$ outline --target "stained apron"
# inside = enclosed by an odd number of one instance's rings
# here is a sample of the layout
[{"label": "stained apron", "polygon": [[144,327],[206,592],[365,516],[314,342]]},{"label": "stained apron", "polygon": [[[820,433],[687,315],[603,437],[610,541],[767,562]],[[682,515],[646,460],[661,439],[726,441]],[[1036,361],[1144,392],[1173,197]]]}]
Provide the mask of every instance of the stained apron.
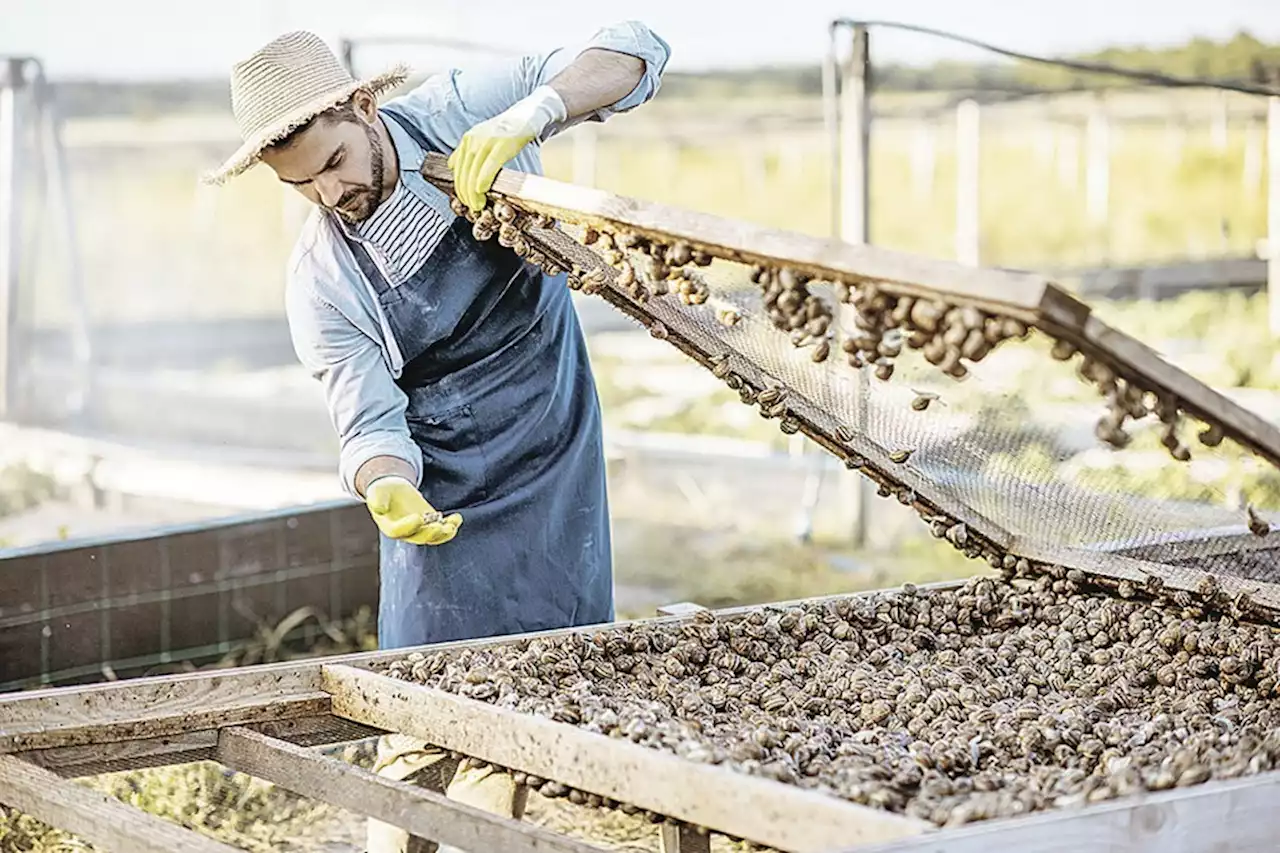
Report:
[{"label": "stained apron", "polygon": [[[393,288],[363,246],[338,229],[371,284],[406,363],[398,384],[408,397],[406,424],[423,457],[422,495],[441,512],[460,512],[464,520],[455,539],[441,546],[420,546],[381,536],[379,647],[388,648],[601,623],[614,619],[610,534],[600,408],[584,337],[563,275],[550,277],[495,241],[477,242],[465,217],[457,217],[422,267]],[[427,151],[435,150],[414,124],[388,108],[381,110]]]}]

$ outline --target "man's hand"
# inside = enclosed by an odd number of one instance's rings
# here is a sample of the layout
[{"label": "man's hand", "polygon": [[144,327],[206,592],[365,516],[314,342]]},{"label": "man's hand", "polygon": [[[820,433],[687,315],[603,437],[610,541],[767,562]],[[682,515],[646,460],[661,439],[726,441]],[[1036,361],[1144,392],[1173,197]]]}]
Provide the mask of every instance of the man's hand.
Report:
[{"label": "man's hand", "polygon": [[499,115],[475,125],[462,138],[459,145],[447,160],[454,176],[456,196],[472,210],[478,211],[484,207],[485,196],[501,168],[519,153],[526,145],[540,136],[549,124],[566,119],[565,104],[555,89],[545,84]]},{"label": "man's hand", "polygon": [[388,537],[420,545],[441,545],[453,539],[462,523],[462,515],[455,513],[444,516],[432,507],[409,480],[398,476],[385,476],[377,479],[367,488],[366,505],[379,529]]}]

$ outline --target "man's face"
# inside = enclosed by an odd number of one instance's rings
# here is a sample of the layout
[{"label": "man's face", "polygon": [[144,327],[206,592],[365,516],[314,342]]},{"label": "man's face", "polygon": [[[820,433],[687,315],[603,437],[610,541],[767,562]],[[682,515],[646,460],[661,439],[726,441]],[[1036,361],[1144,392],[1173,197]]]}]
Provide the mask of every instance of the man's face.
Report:
[{"label": "man's face", "polygon": [[372,97],[361,91],[353,98],[352,111],[338,118],[322,117],[289,139],[287,145],[264,150],[260,158],[273,169],[282,182],[292,185],[309,200],[354,223],[368,219],[382,199],[385,174],[384,156],[376,126],[376,109]]}]

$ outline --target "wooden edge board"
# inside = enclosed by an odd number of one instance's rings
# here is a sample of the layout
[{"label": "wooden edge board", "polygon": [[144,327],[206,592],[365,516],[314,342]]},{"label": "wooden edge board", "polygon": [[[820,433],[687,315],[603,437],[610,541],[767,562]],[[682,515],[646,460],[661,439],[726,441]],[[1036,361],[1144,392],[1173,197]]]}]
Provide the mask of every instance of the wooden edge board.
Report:
[{"label": "wooden edge board", "polygon": [[1005,850],[1020,853],[1081,853],[1085,851],[1123,851],[1127,853],[1172,853],[1176,851],[1227,851],[1238,853],[1270,853],[1278,848],[1274,820],[1275,803],[1280,802],[1280,773],[1272,772],[1250,778],[1209,782],[1188,788],[1136,795],[1078,809],[1039,813],[1018,818],[994,819],[892,843],[834,848],[828,853],[991,853]]},{"label": "wooden edge board", "polygon": [[925,831],[926,823],[844,801],[838,798],[715,766],[693,763],[670,754],[545,718],[502,708],[351,666],[323,666],[323,686],[332,694],[334,713],[357,721],[398,731],[511,769],[525,771],[572,787],[793,853],[807,853],[859,841],[887,840]]},{"label": "wooden edge board", "polygon": [[[77,746],[57,747],[18,753],[15,756],[68,778],[213,759],[219,728],[182,732],[171,735],[110,743],[94,743]],[[381,730],[327,714],[307,717],[278,719],[238,726],[300,746],[311,747],[356,741],[381,734]]]},{"label": "wooden edge board", "polygon": [[142,677],[85,686],[51,687],[0,695],[0,752],[12,751],[4,746],[4,734],[102,720],[105,715],[122,717],[172,709],[176,711],[204,706],[226,706],[245,701],[257,701],[266,695],[280,698],[312,693],[319,689],[318,671],[304,663],[289,662],[242,668]]},{"label": "wooden edge board", "polygon": [[[648,236],[682,240],[714,248],[731,259],[746,263],[774,263],[783,258],[796,268],[821,277],[841,276],[881,283],[906,294],[928,298],[955,297],[968,302],[985,302],[1000,310],[1037,311],[1050,290],[1071,298],[1039,274],[968,267],[962,264],[865,245],[859,245],[772,228],[565,183],[541,176],[505,169],[498,173],[491,191],[495,196],[505,197],[534,212],[546,214],[560,220],[583,225],[619,225]],[[438,186],[452,188],[453,177],[444,155],[428,154],[421,171],[425,178]]]},{"label": "wooden edge board", "polygon": [[1197,595],[1199,582],[1207,575],[1212,575],[1227,598],[1233,600],[1239,593],[1247,593],[1255,604],[1275,613],[1280,613],[1280,588],[1273,584],[1234,577],[1226,574],[1207,572],[1197,569],[1132,558],[1114,553],[1065,548],[1061,549],[1019,544],[1017,552],[1037,561],[1072,568],[1113,581],[1131,580],[1140,590],[1149,577],[1157,577],[1165,590],[1184,591]]},{"label": "wooden edge board", "polygon": [[159,737],[232,725],[280,720],[288,717],[311,716],[329,713],[329,696],[323,692],[312,692],[281,699],[248,697],[236,704],[210,707],[192,706],[183,701],[175,706],[136,710],[133,715],[117,716],[105,713],[98,719],[90,717],[69,724],[26,727],[0,733],[0,752],[14,752],[61,747],[114,743]]},{"label": "wooden edge board", "polygon": [[49,771],[12,756],[0,755],[0,803],[85,839],[104,851],[115,853],[238,853],[239,849],[169,822],[86,786],[61,778]]},{"label": "wooden edge board", "polygon": [[[322,664],[364,665],[398,659],[416,651],[426,653],[511,644],[537,638],[587,634],[636,626],[668,625],[676,626],[690,622],[691,616],[650,617],[600,624],[368,652],[361,652],[308,660],[256,665],[235,669],[146,677],[86,686],[57,687],[0,695],[0,754],[69,744],[45,743],[43,747],[14,745],[12,735],[134,721],[167,708],[197,706],[213,696],[221,703],[258,701],[266,695],[284,699],[305,698],[320,689]],[[799,606],[886,592],[892,589],[845,593],[715,610],[719,618],[738,618],[761,608]],[[964,579],[925,585],[921,588],[951,588],[964,584]],[[171,732],[206,729],[212,726],[196,725]],[[223,717],[225,725],[246,723]],[[158,735],[153,733],[138,733],[137,740]]]},{"label": "wooden edge board", "polygon": [[215,758],[231,769],[274,783],[297,794],[320,801],[405,829],[414,835],[467,851],[502,851],[506,853],[603,853],[602,848],[578,841],[528,823],[492,814],[416,785],[379,776],[367,770],[310,751],[304,748],[243,728],[233,727],[220,730]]},{"label": "wooden edge board", "polygon": [[[836,436],[841,422],[799,390],[793,389],[788,398],[788,410],[799,422],[800,429],[808,438],[842,461],[856,455],[869,460],[880,470],[888,472],[924,500],[998,547],[1005,548],[1012,537],[1004,528],[967,505],[959,505],[927,477],[909,465],[894,464],[890,458],[893,449],[884,448],[863,435],[854,434],[851,441],[844,443]],[[690,317],[689,310],[663,300],[654,300],[642,306],[616,286],[617,271],[607,265],[593,252],[561,232],[530,229],[526,236],[542,251],[565,265],[576,264],[588,270],[601,270],[608,281],[598,293],[609,303],[647,328],[655,319],[665,327],[665,341],[709,371],[715,366],[709,360],[726,346],[712,338]],[[783,384],[781,380],[738,352],[733,352],[728,360],[732,370],[753,387],[760,388]]]}]

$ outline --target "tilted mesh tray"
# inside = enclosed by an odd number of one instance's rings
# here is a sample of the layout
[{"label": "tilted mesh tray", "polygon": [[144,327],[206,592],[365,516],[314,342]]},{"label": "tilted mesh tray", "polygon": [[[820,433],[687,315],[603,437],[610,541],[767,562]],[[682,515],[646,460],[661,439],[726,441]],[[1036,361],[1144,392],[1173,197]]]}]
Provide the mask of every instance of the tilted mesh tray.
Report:
[{"label": "tilted mesh tray", "polygon": [[[1105,471],[1078,471],[1079,439],[1064,443],[1061,425],[1034,413],[1005,386],[1008,372],[1030,361],[1036,377],[1095,389],[1086,439],[1112,456],[1134,453],[1169,469],[1211,463],[1280,466],[1280,430],[1179,369],[1136,340],[1098,320],[1086,305],[1037,274],[976,268],[770,229],[504,170],[479,216],[453,201],[481,239],[495,239],[551,273],[568,271],[569,286],[600,297],[713,373],[786,433],[800,432],[874,482],[880,495],[913,507],[936,536],[1008,573],[1051,572],[1067,583],[1085,578],[1131,595],[1139,589],[1265,615],[1280,614],[1280,540],[1253,507],[1235,507],[1211,486],[1199,500],[1177,499],[1157,486],[1138,495]],[[453,189],[445,159],[432,155],[423,167],[426,177],[448,193]]]}]

